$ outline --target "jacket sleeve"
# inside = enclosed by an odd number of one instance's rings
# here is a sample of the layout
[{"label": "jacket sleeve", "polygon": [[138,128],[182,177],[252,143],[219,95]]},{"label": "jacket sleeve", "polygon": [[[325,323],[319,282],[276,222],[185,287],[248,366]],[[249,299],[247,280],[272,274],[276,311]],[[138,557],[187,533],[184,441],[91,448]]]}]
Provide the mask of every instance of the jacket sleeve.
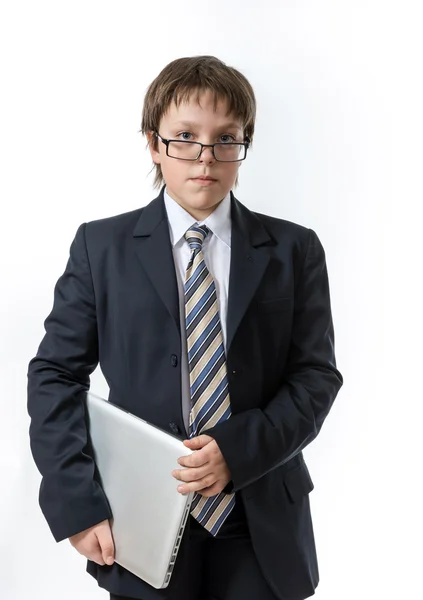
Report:
[{"label": "jacket sleeve", "polygon": [[204,432],[215,439],[227,463],[232,479],[225,489],[226,493],[235,492],[254,482],[271,470],[287,462],[306,447],[318,434],[343,382],[342,375],[336,367],[334,347],[334,331],[331,313],[329,284],[324,249],[316,233],[309,228],[308,242],[303,264],[298,280],[295,298],[292,334],[288,358],[284,371],[282,385],[264,409],[252,409],[233,415],[227,420]]},{"label": "jacket sleeve", "polygon": [[39,499],[41,508],[56,541],[67,538],[112,516],[104,493],[95,477],[95,465],[89,450],[85,411],[85,397],[90,385],[90,375],[98,365],[98,348],[95,299],[85,241],[85,224],[81,224],[71,245],[69,259],[64,272],[55,285],[53,307],[44,324],[45,333],[36,355],[30,362],[28,368],[27,408],[31,420],[29,432],[32,455],[42,476]]}]

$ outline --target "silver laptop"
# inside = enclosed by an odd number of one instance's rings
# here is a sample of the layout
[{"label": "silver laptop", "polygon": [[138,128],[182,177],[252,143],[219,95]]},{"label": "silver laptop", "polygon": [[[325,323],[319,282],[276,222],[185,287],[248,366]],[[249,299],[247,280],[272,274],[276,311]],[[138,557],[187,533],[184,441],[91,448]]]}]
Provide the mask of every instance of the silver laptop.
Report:
[{"label": "silver laptop", "polygon": [[177,461],[179,457],[192,454],[192,450],[185,447],[180,439],[160,429],[89,392],[87,396],[88,426],[93,447],[94,457],[100,475],[102,487],[108,499],[113,515],[111,524],[115,547],[115,561],[155,588],[164,588],[168,586],[189,512],[194,493],[183,496],[176,489],[179,483],[171,474],[173,469],[182,468]]}]

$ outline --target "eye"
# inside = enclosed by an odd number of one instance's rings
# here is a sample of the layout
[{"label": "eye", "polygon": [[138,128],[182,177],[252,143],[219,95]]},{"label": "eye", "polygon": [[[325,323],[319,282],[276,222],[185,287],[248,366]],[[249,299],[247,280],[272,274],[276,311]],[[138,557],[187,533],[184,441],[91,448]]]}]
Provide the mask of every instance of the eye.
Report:
[{"label": "eye", "polygon": [[224,142],[222,143],[232,143],[234,142],[236,138],[232,135],[228,134],[224,134],[219,137],[224,138],[230,138],[222,141]]},{"label": "eye", "polygon": [[[185,136],[185,135],[189,136],[193,135],[190,132],[186,131],[180,133],[175,137]],[[188,141],[188,138],[186,137],[182,137],[182,140],[184,140]]]},{"label": "eye", "polygon": [[[232,143],[236,141],[236,137],[230,134],[222,134],[220,137],[220,142],[218,143]],[[190,132],[188,131],[184,131],[179,133],[176,135],[177,138],[181,137],[181,139],[187,141],[191,141],[192,138],[188,137],[194,135]]]}]

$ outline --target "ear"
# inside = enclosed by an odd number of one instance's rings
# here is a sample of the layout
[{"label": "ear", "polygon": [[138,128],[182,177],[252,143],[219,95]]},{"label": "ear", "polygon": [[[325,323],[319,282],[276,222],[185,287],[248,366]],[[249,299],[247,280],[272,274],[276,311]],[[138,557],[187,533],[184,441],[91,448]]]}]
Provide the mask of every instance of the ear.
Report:
[{"label": "ear", "polygon": [[155,164],[160,164],[161,162],[161,156],[159,151],[154,149],[154,145],[156,144],[156,136],[154,132],[150,131],[151,132],[147,132],[146,136],[148,141],[149,148],[152,159]]}]

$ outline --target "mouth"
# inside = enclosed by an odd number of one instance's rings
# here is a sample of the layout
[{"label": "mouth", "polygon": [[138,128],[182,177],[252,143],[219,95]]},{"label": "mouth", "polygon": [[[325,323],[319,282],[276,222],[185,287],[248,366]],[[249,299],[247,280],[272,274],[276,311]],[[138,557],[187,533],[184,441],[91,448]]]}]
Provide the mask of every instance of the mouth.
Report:
[{"label": "mouth", "polygon": [[216,183],[218,179],[206,179],[203,177],[197,177],[190,180],[197,185],[199,185],[202,187],[210,187]]},{"label": "mouth", "polygon": [[210,177],[203,177],[192,178],[191,180],[196,183],[202,184],[205,185],[211,185],[211,184],[216,182],[217,180]]}]

